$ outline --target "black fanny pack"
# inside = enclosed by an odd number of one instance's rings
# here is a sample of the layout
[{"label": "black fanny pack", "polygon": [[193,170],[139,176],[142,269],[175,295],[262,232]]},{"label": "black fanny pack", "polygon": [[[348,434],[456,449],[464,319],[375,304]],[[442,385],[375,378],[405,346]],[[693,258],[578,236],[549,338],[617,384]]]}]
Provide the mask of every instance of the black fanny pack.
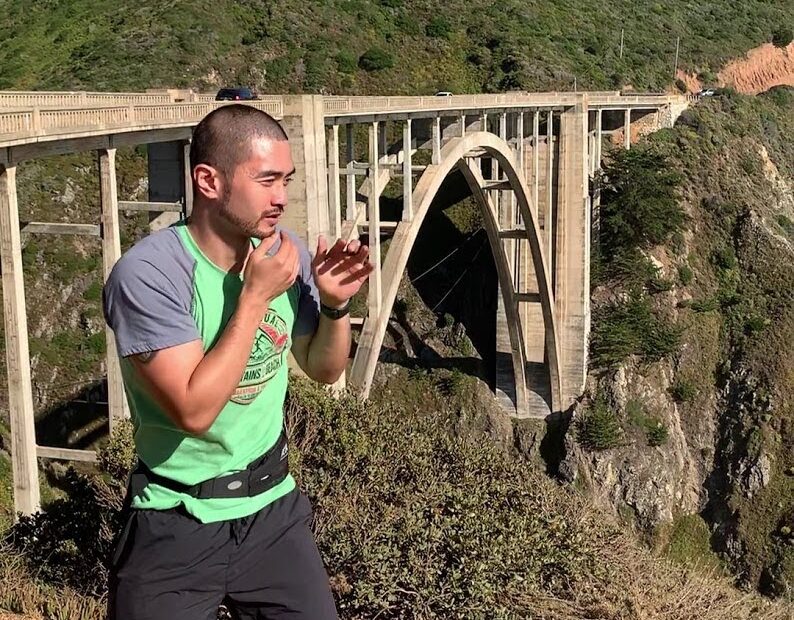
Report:
[{"label": "black fanny pack", "polygon": [[274,446],[264,454],[253,461],[242,471],[218,477],[193,485],[186,485],[162,476],[152,471],[139,458],[137,466],[130,476],[130,495],[133,497],[141,494],[148,484],[155,484],[180,493],[184,493],[199,499],[252,497],[265,492],[278,484],[285,479],[288,473],[288,446],[286,434],[282,433]]}]

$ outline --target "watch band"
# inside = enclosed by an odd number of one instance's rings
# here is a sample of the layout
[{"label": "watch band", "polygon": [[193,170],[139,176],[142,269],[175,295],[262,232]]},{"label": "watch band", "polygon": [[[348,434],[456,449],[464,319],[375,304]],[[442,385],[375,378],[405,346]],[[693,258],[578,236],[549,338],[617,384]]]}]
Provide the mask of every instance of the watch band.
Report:
[{"label": "watch band", "polygon": [[340,308],[334,308],[326,305],[321,302],[320,306],[320,310],[322,314],[333,320],[339,319],[343,317],[349,313],[351,301],[348,299],[346,303]]}]

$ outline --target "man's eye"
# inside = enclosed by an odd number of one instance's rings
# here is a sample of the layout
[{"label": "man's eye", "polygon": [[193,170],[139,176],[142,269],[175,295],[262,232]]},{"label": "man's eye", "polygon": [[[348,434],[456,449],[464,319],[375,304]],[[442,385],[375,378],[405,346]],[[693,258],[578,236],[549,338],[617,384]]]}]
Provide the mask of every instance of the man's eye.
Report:
[{"label": "man's eye", "polygon": [[287,185],[292,182],[293,178],[294,177],[287,177],[284,182],[285,185]]}]

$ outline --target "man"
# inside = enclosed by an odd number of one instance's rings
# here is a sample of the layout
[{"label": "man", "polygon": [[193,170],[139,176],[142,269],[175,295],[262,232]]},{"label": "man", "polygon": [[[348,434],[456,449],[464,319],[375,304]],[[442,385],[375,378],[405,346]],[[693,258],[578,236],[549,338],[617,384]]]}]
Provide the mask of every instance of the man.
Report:
[{"label": "man", "polygon": [[111,563],[109,615],[120,620],[213,620],[222,601],[236,618],[286,618],[320,620],[337,618],[327,576],[310,530],[311,506],[286,470],[287,454],[282,411],[288,380],[287,348],[309,377],[329,384],[340,378],[350,351],[350,325],[346,306],[372,270],[366,245],[338,240],[330,249],[321,235],[313,260],[302,242],[277,226],[287,204],[287,187],[295,172],[286,135],[275,119],[255,108],[236,104],[214,110],[195,128],[190,156],[195,204],[189,219],[141,240],[118,261],[104,289],[105,318],[115,334],[132,419],[139,464],[130,481],[131,512]]}]

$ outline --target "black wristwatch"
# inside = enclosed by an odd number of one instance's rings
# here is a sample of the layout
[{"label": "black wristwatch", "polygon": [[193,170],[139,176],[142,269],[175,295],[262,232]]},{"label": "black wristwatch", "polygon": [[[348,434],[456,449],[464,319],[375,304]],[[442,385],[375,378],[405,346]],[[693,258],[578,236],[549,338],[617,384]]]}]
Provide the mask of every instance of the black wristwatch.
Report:
[{"label": "black wristwatch", "polygon": [[350,301],[349,298],[341,308],[334,308],[326,305],[321,302],[320,307],[322,314],[333,320],[336,320],[341,318],[348,314],[350,309]]}]

